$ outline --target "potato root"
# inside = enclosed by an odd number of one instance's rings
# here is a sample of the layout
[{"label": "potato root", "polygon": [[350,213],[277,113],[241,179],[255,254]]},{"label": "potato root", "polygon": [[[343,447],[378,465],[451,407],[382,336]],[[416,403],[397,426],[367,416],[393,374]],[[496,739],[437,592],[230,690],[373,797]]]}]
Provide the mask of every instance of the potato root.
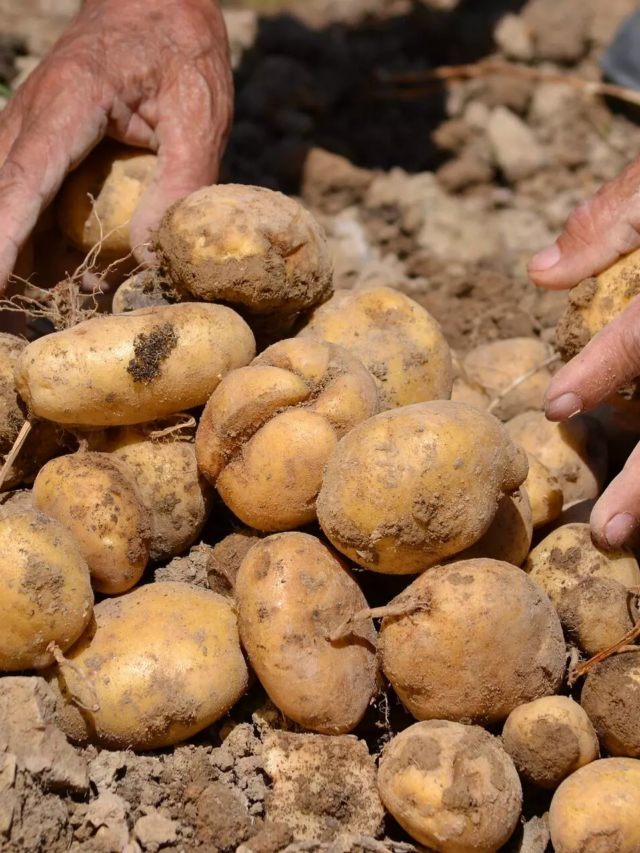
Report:
[{"label": "potato root", "polygon": [[603,746],[610,755],[634,758],[640,758],[640,656],[635,650],[617,654],[595,665],[587,676],[581,695],[581,704],[594,725]]}]

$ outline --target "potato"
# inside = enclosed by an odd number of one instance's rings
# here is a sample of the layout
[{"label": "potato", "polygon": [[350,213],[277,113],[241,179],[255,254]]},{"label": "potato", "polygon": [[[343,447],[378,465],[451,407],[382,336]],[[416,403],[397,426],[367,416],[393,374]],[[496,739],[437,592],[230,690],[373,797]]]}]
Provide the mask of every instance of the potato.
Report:
[{"label": "potato", "polygon": [[33,501],[32,490],[28,489],[12,491],[0,494],[0,519],[4,519],[18,512],[34,509]]},{"label": "potato", "polygon": [[515,708],[508,717],[503,730],[502,739],[504,747],[511,757],[522,778],[535,785],[545,788],[555,788],[570,774],[599,757],[599,748],[597,736],[587,714],[576,702],[566,696],[546,696]]},{"label": "potato", "polygon": [[363,594],[345,565],[334,552],[313,536],[293,532],[273,535],[258,541],[244,558],[236,579],[236,595],[240,636],[254,670],[275,705],[288,717],[308,729],[325,734],[341,734],[351,731],[360,721],[377,689],[376,632],[370,619],[357,623],[340,639],[330,641],[330,635],[350,617],[368,607]]},{"label": "potato", "polygon": [[461,377],[456,377],[453,382],[451,394],[451,400],[455,402],[460,402],[472,405],[484,410],[488,409],[491,401],[487,394],[483,390]]},{"label": "potato", "polygon": [[597,497],[602,489],[607,469],[607,450],[596,421],[586,416],[578,416],[562,423],[551,423],[542,412],[527,412],[507,422],[506,427],[511,438],[539,460],[560,482],[566,503]]},{"label": "potato", "polygon": [[77,709],[72,698],[87,691],[83,680],[70,667],[56,668],[47,677],[65,700],[58,720],[68,737],[76,743],[91,743],[111,749],[155,749],[184,740],[215,722],[235,704],[248,688],[248,670],[240,647],[235,613],[228,599],[206,590],[197,589],[186,584],[165,582],[148,584],[121,597],[100,602],[95,608],[92,625],[67,654],[67,658],[93,683],[100,708],[95,712]]},{"label": "potato", "polygon": [[114,295],[111,309],[113,314],[122,314],[145,308],[166,306],[173,302],[170,291],[163,278],[156,270],[144,270],[129,277],[119,286]]},{"label": "potato", "polygon": [[628,589],[617,580],[604,577],[586,577],[574,586],[562,590],[556,604],[556,608],[565,632],[566,638],[589,656],[595,655],[609,648],[627,634],[634,626],[635,605]]},{"label": "potato", "polygon": [[453,372],[450,351],[438,324],[428,312],[407,296],[386,286],[359,291],[338,290],[327,302],[315,309],[298,336],[325,340],[351,350],[364,364],[373,375],[377,384],[383,410],[436,399],[449,399],[452,390]]},{"label": "potato", "polygon": [[35,507],[58,521],[72,534],[88,564],[94,589],[104,593],[114,594],[126,591],[139,581],[148,562],[151,531],[151,518],[130,468],[107,453],[81,452],[52,461],[43,467],[34,483],[33,496]]},{"label": "potato", "polygon": [[255,359],[250,366],[233,372],[223,380],[206,405],[197,433],[196,447],[199,469],[216,487],[227,506],[248,526],[268,532],[288,530],[312,522],[316,516],[316,501],[327,460],[342,436],[378,411],[378,396],[373,378],[358,359],[345,349],[322,341],[292,339],[276,343]]},{"label": "potato", "polygon": [[478,558],[489,558],[521,566],[528,555],[533,535],[532,512],[526,488],[523,486],[511,495],[505,495],[500,501],[495,515],[488,529],[478,541],[450,559],[454,561]]},{"label": "potato", "polygon": [[440,719],[487,724],[502,721],[519,705],[556,692],[561,685],[565,666],[565,646],[559,619],[548,597],[525,573],[509,564],[489,559],[474,559],[434,568],[422,575],[393,600],[394,607],[406,609],[406,615],[388,616],[382,622],[378,646],[382,669],[406,708],[418,719]]},{"label": "potato", "polygon": [[529,470],[524,484],[529,498],[532,514],[532,523],[534,529],[544,526],[559,517],[563,510],[564,500],[563,492],[557,477],[532,454],[528,452]]},{"label": "potato", "polygon": [[90,620],[93,604],[93,598],[88,567],[75,542],[57,521],[33,510],[22,510],[0,521],[0,670],[15,671],[49,666],[55,659],[47,647],[53,642],[65,652],[80,636]]},{"label": "potato", "polygon": [[588,674],[581,695],[581,704],[594,725],[602,745],[611,755],[635,758],[640,758],[640,654],[636,651],[626,651],[608,658],[594,666]]},{"label": "potato", "polygon": [[75,247],[87,253],[100,243],[100,257],[114,259],[127,255],[131,249],[129,225],[140,198],[152,182],[157,162],[157,155],[112,142],[103,142],[73,171],[69,174],[56,199],[56,216],[60,229]]},{"label": "potato", "polygon": [[395,574],[409,574],[423,570],[477,542],[491,524],[501,498],[519,487],[526,476],[527,466],[524,451],[513,443],[497,419],[468,404],[434,401],[385,412],[358,426],[341,441],[329,459],[317,504],[318,518],[324,531],[335,547],[357,563],[371,570]]},{"label": "potato", "polygon": [[608,758],[596,761],[583,767],[563,782],[554,795],[549,812],[549,824],[553,849],[557,853],[636,853],[640,848],[640,824],[638,817],[640,806],[640,761],[621,758]]},{"label": "potato", "polygon": [[293,315],[325,299],[331,294],[333,269],[324,233],[312,215],[296,201],[280,193],[261,187],[227,184],[201,188],[170,208],[161,223],[154,247],[160,263],[177,289],[206,301],[221,301],[244,307],[249,313]]},{"label": "potato", "polygon": [[227,307],[192,303],[145,309],[123,315],[94,318],[67,330],[42,337],[25,347],[16,365],[16,386],[33,415],[60,423],[81,426],[104,426],[142,423],[205,403],[224,375],[236,368],[249,363],[255,354],[255,341],[249,328],[237,314]]},{"label": "potato", "polygon": [[415,724],[404,730],[386,745],[381,757],[378,778],[378,786],[384,805],[403,828],[419,843],[439,853],[495,853],[510,837],[517,826],[522,806],[522,790],[514,764],[497,739],[478,727],[437,720]]}]

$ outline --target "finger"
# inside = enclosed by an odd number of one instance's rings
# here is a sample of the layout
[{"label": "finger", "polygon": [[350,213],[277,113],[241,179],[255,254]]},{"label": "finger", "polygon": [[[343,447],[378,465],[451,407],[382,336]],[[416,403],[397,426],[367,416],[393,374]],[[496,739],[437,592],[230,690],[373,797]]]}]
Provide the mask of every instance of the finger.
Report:
[{"label": "finger", "polygon": [[528,267],[529,276],[536,285],[551,289],[566,289],[574,286],[584,279],[596,274],[611,266],[618,258],[640,247],[640,158],[627,167],[620,175],[606,184],[592,197],[578,206],[568,219],[563,232],[554,245],[542,251],[531,260]]},{"label": "finger", "polygon": [[595,506],[591,515],[592,536],[597,543],[606,548],[616,548],[621,546],[639,526],[640,520],[640,445],[637,445],[627,461],[621,473],[613,480]]}]

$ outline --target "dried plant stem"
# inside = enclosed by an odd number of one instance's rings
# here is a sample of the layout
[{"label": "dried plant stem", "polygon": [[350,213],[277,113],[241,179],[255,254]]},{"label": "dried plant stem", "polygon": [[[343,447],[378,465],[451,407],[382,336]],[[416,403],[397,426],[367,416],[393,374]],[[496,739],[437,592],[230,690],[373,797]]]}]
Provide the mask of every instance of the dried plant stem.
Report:
[{"label": "dried plant stem", "polygon": [[0,474],[0,489],[1,489],[12,465],[13,465],[32,429],[32,421],[26,420],[23,424],[9,453],[6,458]]},{"label": "dried plant stem", "polygon": [[172,417],[184,419],[175,424],[159,430],[153,430],[147,434],[150,440],[157,440],[172,434],[178,433],[176,440],[189,440],[193,437],[190,435],[179,435],[184,430],[192,430],[196,425],[196,419],[192,416],[185,413],[178,413]]},{"label": "dried plant stem", "polygon": [[342,623],[330,634],[328,638],[330,642],[335,642],[347,636],[355,624],[375,618],[380,618],[411,615],[416,612],[421,612],[428,611],[430,607],[429,603],[424,601],[408,600],[394,604],[391,604],[375,608],[367,608],[357,612],[348,618]]},{"label": "dried plant stem", "polygon": [[515,389],[542,370],[545,369],[556,361],[560,360],[561,356],[557,353],[542,362],[541,364],[518,377],[505,389],[496,397],[492,401],[487,410],[489,413],[493,413],[503,399]]},{"label": "dried plant stem", "polygon": [[630,645],[633,641],[640,637],[640,622],[639,622],[618,641],[611,646],[595,655],[591,658],[578,666],[570,673],[569,681],[571,685],[580,678],[587,674],[595,665],[620,652],[627,652],[631,649],[640,651],[640,647]]},{"label": "dried plant stem", "polygon": [[72,661],[68,660],[60,648],[55,642],[51,642],[46,648],[53,656],[60,669],[64,670],[65,668],[73,672],[80,680],[87,691],[89,702],[86,702],[76,693],[69,687],[74,703],[81,709],[95,713],[100,710],[100,706],[94,682],[79,666]]}]

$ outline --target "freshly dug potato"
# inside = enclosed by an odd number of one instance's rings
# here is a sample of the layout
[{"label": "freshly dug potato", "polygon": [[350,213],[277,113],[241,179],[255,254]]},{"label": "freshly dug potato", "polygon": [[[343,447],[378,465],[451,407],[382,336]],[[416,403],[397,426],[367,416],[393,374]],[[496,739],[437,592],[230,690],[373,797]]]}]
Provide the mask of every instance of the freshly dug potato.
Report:
[{"label": "freshly dug potato", "polygon": [[207,572],[209,587],[215,592],[233,597],[238,573],[243,560],[251,549],[264,534],[248,529],[236,531],[228,535],[212,548],[209,556]]},{"label": "freshly dug potato", "polygon": [[457,376],[453,382],[451,394],[451,400],[455,402],[460,402],[472,405],[484,410],[488,409],[491,401],[487,394],[480,388],[467,380],[461,376]]},{"label": "freshly dug potato", "polygon": [[382,623],[378,646],[382,668],[406,708],[418,719],[440,719],[488,724],[502,721],[519,705],[556,692],[561,685],[565,666],[565,645],[559,619],[548,597],[525,573],[510,564],[488,559],[475,559],[434,568],[423,574],[392,602],[394,607],[406,609],[406,615],[386,617]]},{"label": "freshly dug potato", "polygon": [[72,698],[86,693],[86,683],[70,668],[54,668],[47,677],[64,699],[58,723],[74,743],[91,743],[111,749],[154,749],[179,742],[206,728],[226,713],[247,690],[248,670],[240,647],[235,613],[229,600],[212,592],[192,587],[187,584],[167,582],[148,584],[121,597],[100,602],[94,609],[94,619],[86,632],[67,654],[67,658],[93,683],[100,708],[95,712],[78,709]]},{"label": "freshly dug potato", "polygon": [[626,586],[614,579],[603,577],[586,577],[577,584],[561,591],[556,607],[567,638],[590,657],[609,648],[627,634],[634,626],[637,615],[634,600]]},{"label": "freshly dug potato", "polygon": [[364,364],[373,375],[377,383],[383,411],[424,401],[451,398],[453,373],[450,350],[438,324],[429,313],[406,295],[387,287],[374,287],[363,291],[337,291],[332,298],[315,309],[298,336],[325,340],[351,350]]},{"label": "freshly dug potato", "polygon": [[496,853],[511,836],[518,822],[522,806],[522,789],[514,764],[497,739],[479,727],[438,720],[416,723],[404,730],[385,746],[379,765],[378,783],[381,799],[388,810],[403,828],[419,843],[439,853]]},{"label": "freshly dug potato", "polygon": [[534,529],[544,526],[559,517],[563,510],[564,500],[563,492],[557,477],[532,454],[528,452],[529,470],[524,484],[529,497],[532,514],[532,523]]},{"label": "freshly dug potato", "polygon": [[0,521],[0,670],[15,671],[49,666],[55,659],[47,647],[53,642],[64,652],[79,638],[90,620],[94,599],[87,565],[73,539],[57,521],[33,510],[22,510]]},{"label": "freshly dug potato", "polygon": [[4,519],[13,514],[27,510],[34,510],[32,490],[28,489],[21,489],[0,494],[0,519]]},{"label": "freshly dug potato", "polygon": [[155,270],[144,270],[127,278],[117,289],[112,302],[112,314],[118,314],[127,313],[144,308],[165,306],[171,304],[175,301],[162,277]]},{"label": "freshly dug potato", "polygon": [[597,497],[602,489],[607,469],[607,449],[596,421],[586,416],[578,416],[562,423],[553,423],[547,420],[544,413],[531,411],[519,415],[507,422],[506,427],[512,439],[523,447],[530,454],[534,456],[558,479],[567,503]]},{"label": "freshly dug potato", "polygon": [[545,788],[555,788],[570,774],[599,757],[599,747],[596,733],[585,711],[573,700],[564,696],[546,696],[515,708],[508,717],[503,730],[502,739],[504,747],[511,757],[522,778],[535,785]]},{"label": "freshly dug potato", "polygon": [[475,543],[450,559],[455,561],[477,558],[488,558],[505,562],[518,566],[522,565],[529,552],[533,534],[532,513],[527,490],[523,486],[511,495],[505,495],[500,501],[494,518],[484,535]]},{"label": "freshly dug potato", "polygon": [[126,425],[145,422],[204,404],[224,376],[233,369],[249,363],[255,354],[255,341],[246,323],[232,310],[223,306],[190,303],[141,310],[122,315],[94,318],[69,329],[40,338],[28,345],[18,359],[15,375],[17,388],[33,415],[59,423],[86,426]]},{"label": "freshly dug potato", "polygon": [[490,526],[502,497],[518,488],[526,477],[527,465],[525,452],[512,442],[496,418],[468,404],[434,401],[385,412],[358,426],[341,441],[329,459],[317,504],[318,517],[324,531],[335,547],[357,563],[371,570],[395,574],[411,574],[425,569],[477,542]]},{"label": "freshly dug potato", "polygon": [[208,402],[195,437],[199,470],[215,485],[227,506],[248,526],[268,532],[288,530],[312,522],[316,516],[316,501],[327,461],[342,436],[378,411],[378,396],[373,378],[358,359],[342,347],[315,340],[289,339],[273,345],[254,360],[250,366],[233,372],[223,380]]},{"label": "freshly dug potato", "polygon": [[151,531],[151,519],[131,469],[122,462],[107,454],[91,452],[82,452],[55,459],[42,468],[34,484],[33,495],[35,507],[58,521],[71,533],[88,564],[94,588],[102,593],[115,594],[128,590],[138,582],[148,562]]},{"label": "freshly dug potato", "polygon": [[349,571],[334,552],[317,539],[307,534],[293,532],[274,535],[258,541],[249,551],[242,563],[236,579],[236,595],[240,636],[254,670],[275,705],[288,717],[308,729],[325,734],[341,734],[351,731],[360,721],[377,689],[376,632],[370,619],[355,623],[341,639],[331,640],[330,635],[352,616],[368,607],[365,598]]},{"label": "freshly dug potato", "polygon": [[206,187],[193,193],[170,208],[163,220],[156,236],[155,250],[160,262],[176,288],[204,301],[224,301],[256,314],[275,313],[293,315],[325,299],[331,294],[333,269],[324,233],[312,215],[296,201],[280,193],[261,187],[227,184]]},{"label": "freshly dug potato", "polygon": [[549,812],[549,824],[554,853],[636,853],[640,848],[640,822],[638,816],[640,809],[640,761],[621,758],[605,758],[591,763],[583,767],[564,781],[554,795]]},{"label": "freshly dug potato", "polygon": [[610,657],[594,666],[587,676],[581,695],[581,704],[594,725],[602,745],[611,755],[640,758],[640,656],[638,652],[628,651]]},{"label": "freshly dug potato", "polygon": [[56,214],[59,227],[74,246],[86,253],[101,242],[100,257],[114,259],[127,255],[131,249],[129,227],[130,220],[142,195],[152,182],[157,162],[156,155],[113,142],[105,142],[96,148],[67,178],[56,198]]}]

